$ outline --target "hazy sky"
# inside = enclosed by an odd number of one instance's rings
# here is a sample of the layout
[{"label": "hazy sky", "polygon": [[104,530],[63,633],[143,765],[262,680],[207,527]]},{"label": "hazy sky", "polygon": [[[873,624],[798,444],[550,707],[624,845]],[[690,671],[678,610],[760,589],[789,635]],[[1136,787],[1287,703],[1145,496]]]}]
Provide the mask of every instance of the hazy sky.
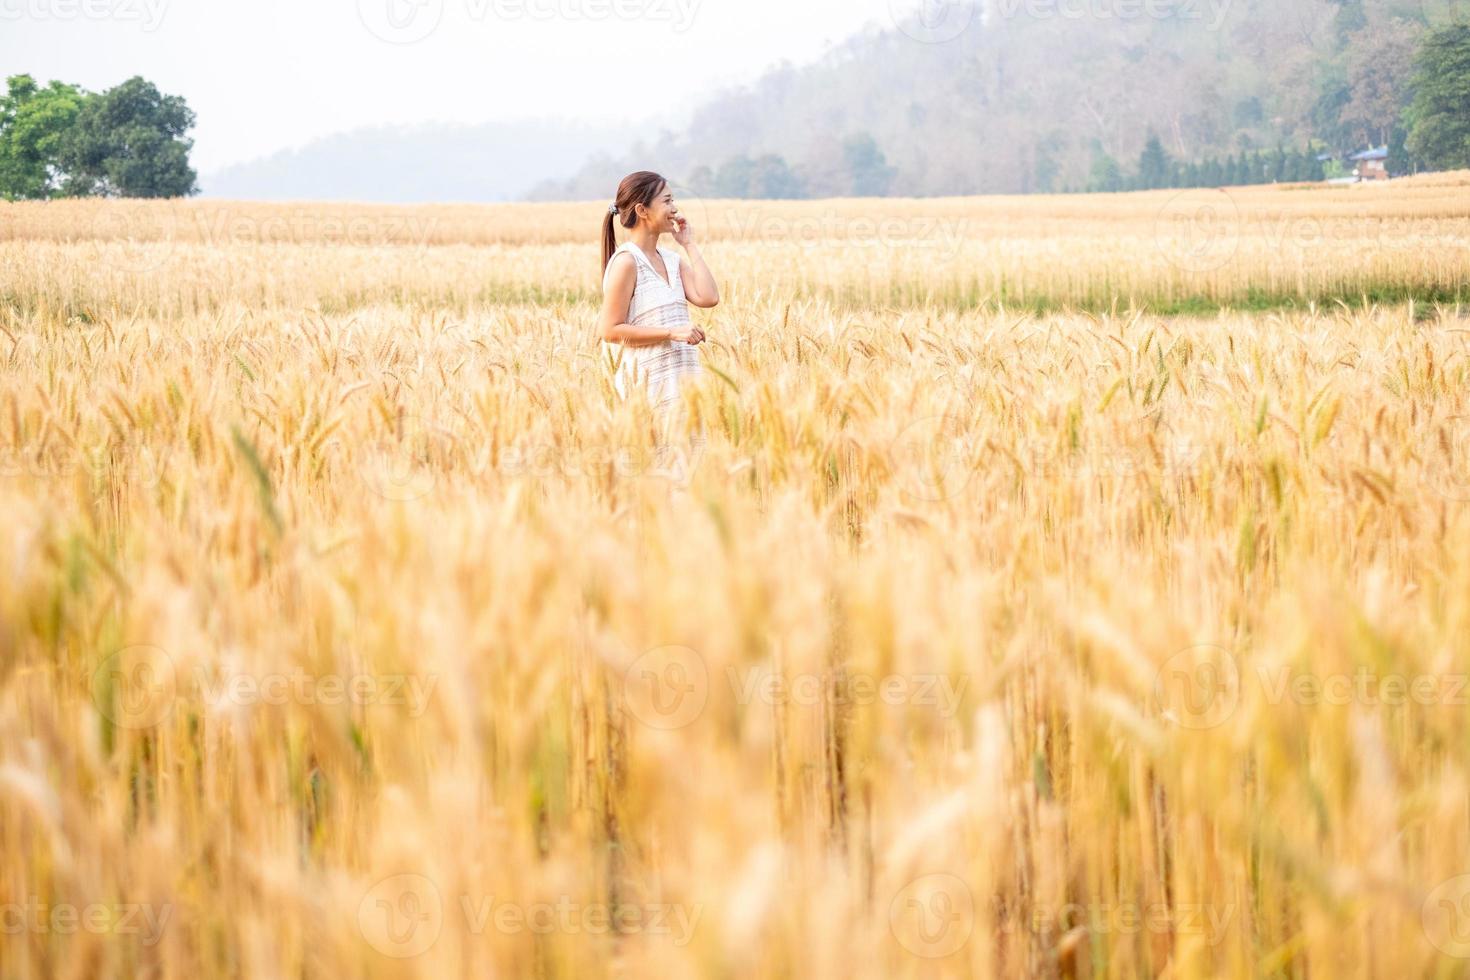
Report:
[{"label": "hazy sky", "polygon": [[701,96],[729,84],[748,81],[782,58],[801,63],[869,23],[885,27],[919,0],[0,0],[0,63],[5,74],[29,73],[44,81],[57,78],[99,91],[137,73],[187,100],[199,117],[193,163],[202,173],[307,141],[312,137],[368,124],[441,120],[477,122],[549,115],[571,119],[639,119],[682,115]]}]

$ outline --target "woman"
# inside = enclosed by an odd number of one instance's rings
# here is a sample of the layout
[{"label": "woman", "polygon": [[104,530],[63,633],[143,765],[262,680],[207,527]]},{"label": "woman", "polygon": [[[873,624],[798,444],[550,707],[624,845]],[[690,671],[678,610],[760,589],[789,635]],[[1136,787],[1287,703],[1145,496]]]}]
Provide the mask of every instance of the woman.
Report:
[{"label": "woman", "polygon": [[[654,172],[640,171],[624,177],[603,224],[603,305],[599,330],[604,350],[615,364],[614,385],[620,397],[626,397],[631,388],[644,385],[660,422],[659,456],[668,454],[670,437],[682,420],[681,381],[700,375],[702,368],[697,345],[705,341],[705,333],[691,321],[687,304],[709,309],[719,304],[718,285],[695,243],[691,223],[679,213],[667,181]],[[684,249],[687,263],[674,251],[657,244],[666,231]],[[617,218],[629,232],[629,240],[617,247],[613,219]],[[691,446],[696,454],[702,449],[704,439],[699,433]]]}]

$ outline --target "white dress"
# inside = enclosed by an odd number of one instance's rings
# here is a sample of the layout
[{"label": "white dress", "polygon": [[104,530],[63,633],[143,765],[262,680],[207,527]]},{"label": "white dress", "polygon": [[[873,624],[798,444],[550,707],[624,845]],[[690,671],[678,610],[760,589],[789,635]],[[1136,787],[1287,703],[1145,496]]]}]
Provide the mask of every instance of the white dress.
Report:
[{"label": "white dress", "polygon": [[[617,363],[613,384],[620,397],[626,398],[630,390],[640,384],[646,385],[650,401],[661,415],[678,405],[680,380],[702,373],[701,357],[697,346],[681,341],[665,341],[645,346],[629,346],[603,341],[602,346],[609,363]],[[679,256],[671,250],[658,247],[670,277],[666,282],[636,243],[626,242],[615,251],[613,258],[624,251],[633,255],[638,273],[626,321],[633,326],[659,328],[689,324],[691,320],[681,277]],[[611,259],[604,277],[604,291],[612,264]]]}]

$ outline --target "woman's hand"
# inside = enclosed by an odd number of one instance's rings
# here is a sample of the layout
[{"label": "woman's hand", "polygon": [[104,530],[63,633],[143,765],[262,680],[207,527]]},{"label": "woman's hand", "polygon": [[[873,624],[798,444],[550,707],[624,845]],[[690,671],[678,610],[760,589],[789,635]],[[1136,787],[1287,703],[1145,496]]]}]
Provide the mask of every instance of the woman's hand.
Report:
[{"label": "woman's hand", "polygon": [[705,338],[704,332],[698,327],[691,323],[670,327],[669,340],[687,343],[693,345],[702,342]]},{"label": "woman's hand", "polygon": [[676,214],[673,218],[675,229],[672,236],[680,246],[687,248],[694,243],[694,235],[692,227],[687,218]]}]

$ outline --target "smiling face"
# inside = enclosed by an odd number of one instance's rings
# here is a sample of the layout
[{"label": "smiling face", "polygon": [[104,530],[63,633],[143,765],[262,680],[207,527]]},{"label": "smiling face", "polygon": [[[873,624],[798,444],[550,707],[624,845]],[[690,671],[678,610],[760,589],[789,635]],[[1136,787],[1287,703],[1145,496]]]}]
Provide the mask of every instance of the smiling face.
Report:
[{"label": "smiling face", "polygon": [[638,212],[640,220],[645,222],[657,232],[673,232],[677,229],[674,219],[679,213],[670,187],[666,182],[659,189],[647,205],[639,205]]}]

